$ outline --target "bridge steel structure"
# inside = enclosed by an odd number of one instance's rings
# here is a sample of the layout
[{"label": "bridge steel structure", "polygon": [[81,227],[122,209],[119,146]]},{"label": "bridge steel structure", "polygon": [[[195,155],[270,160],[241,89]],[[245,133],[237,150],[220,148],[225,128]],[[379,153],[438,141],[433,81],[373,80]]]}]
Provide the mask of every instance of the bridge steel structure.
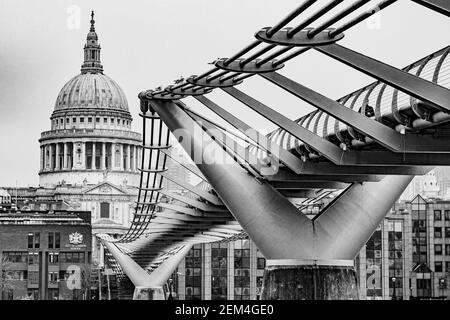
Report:
[{"label": "bridge steel structure", "polygon": [[[257,31],[253,42],[229,58],[217,59],[210,71],[176,81],[174,85],[141,92],[139,96],[144,138],[140,190],[134,219],[128,233],[120,239],[102,238],[102,242],[120,269],[132,280],[136,287],[135,298],[156,299],[163,297],[159,289],[169,275],[163,269],[172,271],[193,243],[218,241],[248,234],[267,259],[263,283],[262,299],[359,299],[353,259],[415,175],[423,175],[436,166],[450,166],[450,45],[401,69],[340,45],[346,31],[382,10],[387,10],[396,0],[360,0],[350,3],[339,0],[333,0],[324,5],[307,0],[275,25]],[[308,51],[315,51],[376,79],[373,83],[342,98],[334,100],[279,73],[286,63]],[[260,77],[317,109],[294,121],[237,88],[247,77]],[[229,112],[206,96],[216,89],[222,90],[248,108],[275,124],[279,128],[268,135],[263,135],[237,116]],[[196,186],[170,176],[166,170],[166,161],[170,154],[170,132],[177,138],[195,165],[179,162],[203,181]],[[193,98],[216,114],[236,130],[230,130],[188,107],[184,98]],[[450,2],[441,0],[414,0],[419,6],[450,17]],[[302,210],[330,195],[333,199],[313,218],[307,217]],[[187,191],[184,195],[168,192],[161,187],[164,178],[175,182]],[[295,20],[293,28],[286,26]]]}]

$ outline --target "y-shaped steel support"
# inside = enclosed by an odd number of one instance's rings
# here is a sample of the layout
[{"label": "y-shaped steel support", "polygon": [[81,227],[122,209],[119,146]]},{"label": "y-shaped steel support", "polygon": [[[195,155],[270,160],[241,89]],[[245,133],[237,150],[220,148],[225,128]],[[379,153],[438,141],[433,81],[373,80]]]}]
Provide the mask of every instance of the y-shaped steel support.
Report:
[{"label": "y-shaped steel support", "polygon": [[128,255],[124,253],[113,243],[105,241],[101,242],[113,256],[124,272],[134,285],[135,289],[133,297],[133,300],[165,300],[165,294],[163,288],[164,285],[176,269],[179,264],[189,251],[193,245],[186,245],[173,255],[163,262],[160,266],[150,273],[145,270]]},{"label": "y-shaped steel support", "polygon": [[[173,133],[178,137],[183,136],[183,146],[192,159],[196,159],[196,165],[213,187],[221,199],[268,260],[264,283],[263,298],[280,299],[354,299],[358,297],[355,272],[353,266],[353,259],[411,180],[413,176],[390,176],[378,182],[355,183],[319,216],[315,220],[310,220],[299,212],[293,204],[267,183],[258,181],[239,166],[206,134],[202,134],[202,130],[181,108],[171,101],[151,100],[150,104]],[[200,162],[198,155],[202,155]],[[219,164],[218,159],[224,161]]]}]

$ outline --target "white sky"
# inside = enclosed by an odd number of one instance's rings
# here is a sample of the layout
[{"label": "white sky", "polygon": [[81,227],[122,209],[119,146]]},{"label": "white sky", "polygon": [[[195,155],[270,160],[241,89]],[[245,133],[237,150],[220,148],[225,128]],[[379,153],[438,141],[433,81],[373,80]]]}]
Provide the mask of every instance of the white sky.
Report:
[{"label": "white sky", "polygon": [[[207,64],[217,58],[230,56],[253,40],[253,34],[261,28],[273,25],[298,5],[300,1],[288,0],[170,0],[96,1],[0,0],[0,186],[14,185],[25,186],[38,184],[40,132],[50,129],[50,117],[56,97],[65,82],[78,73],[82,62],[84,42],[89,28],[90,10],[96,10],[96,28],[102,48],[102,62],[106,73],[120,84],[127,96],[134,120],[134,130],[140,132],[137,95],[140,91],[170,84],[176,79],[202,73],[212,67]],[[376,22],[362,23],[348,32],[341,44],[398,67],[402,67],[448,45],[450,25],[449,18],[406,0],[400,0],[381,13],[379,28],[373,28]],[[312,50],[288,63],[281,73],[332,98],[338,98],[369,83],[373,80]],[[297,118],[313,109],[260,78],[253,77],[238,88],[292,118]],[[207,96],[225,108],[237,114],[257,129],[274,129],[272,125],[218,90]],[[68,12],[74,5],[80,9],[80,28],[73,28],[73,17]],[[185,99],[187,104],[215,119],[211,114],[190,99]]]}]

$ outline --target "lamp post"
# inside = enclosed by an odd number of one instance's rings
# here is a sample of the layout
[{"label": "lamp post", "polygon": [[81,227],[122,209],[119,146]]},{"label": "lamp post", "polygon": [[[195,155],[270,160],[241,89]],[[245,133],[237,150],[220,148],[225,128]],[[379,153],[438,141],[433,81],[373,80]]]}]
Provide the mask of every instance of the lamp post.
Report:
[{"label": "lamp post", "polygon": [[392,277],[392,280],[391,278],[393,285],[393,291],[392,300],[397,300],[396,295],[396,277]]},{"label": "lamp post", "polygon": [[172,292],[172,288],[173,280],[171,277],[169,280],[169,295],[168,300],[173,300]]},{"label": "lamp post", "polygon": [[444,292],[445,286],[446,288],[445,278],[440,278],[439,281],[439,288],[441,291],[442,292],[441,296],[444,300],[445,299]]}]

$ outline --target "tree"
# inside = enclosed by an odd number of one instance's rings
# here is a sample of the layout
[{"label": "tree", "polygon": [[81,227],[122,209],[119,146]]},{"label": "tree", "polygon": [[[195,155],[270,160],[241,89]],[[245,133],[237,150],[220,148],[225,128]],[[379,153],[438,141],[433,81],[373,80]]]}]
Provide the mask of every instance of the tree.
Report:
[{"label": "tree", "polygon": [[8,275],[7,270],[8,272],[10,265],[11,267],[11,263],[6,256],[2,255],[0,263],[1,263],[0,285],[0,293],[1,299],[11,291],[9,290],[14,290],[14,286],[11,280]]}]

